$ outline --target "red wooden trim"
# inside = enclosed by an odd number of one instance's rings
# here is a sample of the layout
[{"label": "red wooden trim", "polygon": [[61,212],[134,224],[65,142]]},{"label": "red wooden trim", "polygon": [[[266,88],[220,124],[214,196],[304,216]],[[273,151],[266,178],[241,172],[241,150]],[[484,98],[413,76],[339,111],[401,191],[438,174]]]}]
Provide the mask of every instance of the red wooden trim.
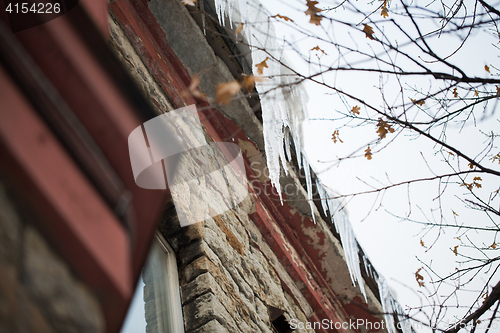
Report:
[{"label": "red wooden trim", "polygon": [[103,303],[115,307],[126,302],[132,296],[133,286],[131,279],[130,254],[129,240],[127,234],[113,214],[68,155],[60,144],[6,74],[0,66],[0,105],[0,149],[3,170],[16,185],[40,215],[38,221],[40,228],[63,257],[70,263],[72,267],[87,283],[101,294]]},{"label": "red wooden trim", "polygon": [[83,7],[85,11],[91,18],[104,36],[107,36],[109,32],[108,19],[108,0],[79,0],[79,6]]},{"label": "red wooden trim", "polygon": [[[102,5],[105,1],[93,4],[93,0],[85,1],[65,15],[46,23],[15,34],[18,39],[56,89],[96,142],[127,189],[132,195],[132,205],[131,209],[134,223],[129,241],[131,250],[123,251],[121,255],[127,255],[130,261],[120,274],[127,278],[127,288],[133,288],[139,276],[148,252],[150,243],[156,229],[156,223],[162,211],[167,192],[142,189],[135,184],[128,153],[128,134],[147,119],[140,119],[137,110],[132,108],[117,82],[108,73],[105,62],[98,58],[100,53],[93,50],[94,45],[91,41],[101,37],[92,22],[82,19],[82,7],[89,10],[93,19],[103,13]],[[125,316],[132,294],[113,295],[104,297],[107,292],[104,287],[102,301],[108,332],[118,331]],[[71,267],[78,267],[80,262],[69,260]],[[62,245],[71,248],[73,241],[65,241]],[[54,238],[60,237],[57,227],[53,230]],[[97,24],[105,24],[107,29],[107,14],[104,20]],[[111,240],[114,236],[110,233],[104,232],[100,235],[108,235]],[[64,220],[61,216],[60,226],[64,229]],[[110,284],[105,288],[119,288]],[[103,253],[116,253],[104,249]],[[73,237],[78,237],[79,228]],[[88,278],[93,278],[92,274],[88,273]],[[113,242],[108,240],[108,244],[112,246]],[[89,256],[99,255],[92,252]],[[77,26],[71,22],[79,22]]]},{"label": "red wooden trim", "polygon": [[136,224],[133,233],[134,246],[132,267],[135,279],[139,276],[155,230],[157,219],[161,213],[166,191],[153,191],[140,188],[135,184],[129,158],[128,147],[128,135],[143,121],[130,106],[111,78],[107,76],[106,70],[92,52],[92,45],[88,45],[79,33],[87,30],[81,28],[77,31],[71,23],[72,15],[81,15],[77,10],[73,10],[65,15],[39,26],[17,33],[16,35],[80,120],[97,143],[124,184],[125,188],[131,192],[133,198],[132,202]]}]

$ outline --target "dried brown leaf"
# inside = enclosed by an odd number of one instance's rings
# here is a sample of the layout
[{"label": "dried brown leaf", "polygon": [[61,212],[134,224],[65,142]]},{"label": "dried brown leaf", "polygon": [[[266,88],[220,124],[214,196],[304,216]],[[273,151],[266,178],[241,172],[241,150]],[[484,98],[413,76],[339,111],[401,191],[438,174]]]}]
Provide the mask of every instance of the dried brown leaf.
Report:
[{"label": "dried brown leaf", "polygon": [[376,131],[378,134],[380,139],[384,139],[389,132],[393,134],[394,130],[391,125],[387,122],[379,118],[379,119],[376,125],[377,126],[377,130]]},{"label": "dried brown leaf", "polygon": [[274,18],[278,18],[282,19],[286,21],[294,22],[293,20],[286,16],[283,16],[279,14],[277,14],[273,16],[270,17]]},{"label": "dried brown leaf", "polygon": [[423,283],[424,278],[420,273],[420,272],[422,268],[419,268],[415,273],[415,278],[419,286],[422,287],[424,286],[424,281]]},{"label": "dried brown leaf", "polygon": [[338,140],[341,144],[342,143],[344,142],[340,139],[339,134],[339,130],[335,130],[332,135],[332,141],[333,139],[334,143],[337,143]]},{"label": "dried brown leaf", "polygon": [[187,97],[190,95],[197,98],[202,99],[206,99],[206,95],[200,91],[198,87],[201,81],[197,74],[194,74],[191,80],[191,82],[188,88],[189,93],[184,93],[185,97]]},{"label": "dried brown leaf", "polygon": [[240,34],[242,32],[244,25],[243,23],[239,23],[239,24],[235,32],[236,35]]},{"label": "dried brown leaf", "polygon": [[305,12],[306,15],[310,15],[310,19],[309,23],[312,23],[316,25],[320,25],[321,24],[322,16],[318,15],[322,10],[322,9],[315,7],[318,3],[318,1],[316,1],[306,0],[308,8]]},{"label": "dried brown leaf", "polygon": [[266,59],[259,63],[254,66],[257,67],[257,71],[259,75],[262,75],[263,73],[264,68],[268,68],[268,66],[266,62],[269,58],[267,56]]},{"label": "dried brown leaf", "polygon": [[373,34],[374,34],[373,28],[370,26],[366,24],[362,24],[364,25],[364,27],[362,31],[365,33],[366,37],[372,40],[374,40]]},{"label": "dried brown leaf", "polygon": [[366,160],[370,160],[372,159],[372,155],[370,147],[367,147],[367,149],[365,149],[365,154],[364,156],[368,159]]},{"label": "dried brown leaf", "polygon": [[381,15],[382,17],[387,18],[389,15],[387,5],[388,1],[386,0],[385,0],[382,6]]},{"label": "dried brown leaf", "polygon": [[467,183],[463,182],[460,186],[463,186],[466,187],[470,192],[473,188],[473,183]]},{"label": "dried brown leaf", "polygon": [[323,50],[318,46],[314,47],[310,50],[314,50],[322,52],[324,55],[327,55],[324,50]]},{"label": "dried brown leaf", "polygon": [[241,85],[237,80],[225,83],[223,83],[219,84],[216,89],[215,96],[216,94],[216,102],[220,104],[227,105],[231,104],[230,103],[232,98],[238,93],[241,88]]},{"label": "dried brown leaf", "polygon": [[498,153],[491,159],[492,161],[493,162],[498,161],[499,165],[500,163],[500,153]]},{"label": "dried brown leaf", "polygon": [[425,104],[425,100],[421,99],[422,100],[417,100],[410,98],[413,103],[419,106],[421,106]]},{"label": "dried brown leaf", "polygon": [[244,76],[243,79],[243,83],[245,86],[248,92],[251,92],[253,89],[255,85],[255,82],[261,82],[265,80],[265,78],[258,76],[251,75],[249,76]]}]

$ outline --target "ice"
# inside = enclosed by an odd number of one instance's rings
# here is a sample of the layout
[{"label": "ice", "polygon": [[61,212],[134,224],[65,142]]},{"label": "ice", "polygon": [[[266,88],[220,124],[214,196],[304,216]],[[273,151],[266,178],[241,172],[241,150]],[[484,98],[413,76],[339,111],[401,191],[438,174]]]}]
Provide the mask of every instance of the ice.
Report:
[{"label": "ice", "polygon": [[329,211],[332,218],[332,222],[340,236],[340,239],[351,279],[354,285],[358,284],[361,292],[366,299],[366,293],[363,279],[361,273],[361,268],[359,258],[359,246],[354,233],[352,226],[341,205],[337,199],[332,198],[333,196],[319,180],[316,183],[318,193],[321,199],[324,211]]},{"label": "ice", "polygon": [[302,158],[302,164],[305,175],[306,183],[306,187],[308,198],[309,204],[311,209],[311,213],[314,223],[316,223],[315,215],[314,212],[314,208],[313,193],[311,176],[310,167],[307,157],[306,153],[304,152],[303,151]]},{"label": "ice", "polygon": [[[297,78],[289,68],[288,62],[275,38],[274,28],[267,12],[257,0],[215,0],[217,14],[220,22],[224,25],[226,15],[236,22],[241,22],[245,23],[246,42],[250,45],[252,63],[257,64],[266,61],[267,67],[264,73],[267,79],[261,82],[256,82],[256,88],[260,95],[263,123],[265,150],[270,180],[281,196],[280,178],[282,165],[283,171],[287,174],[286,162],[290,160],[290,146],[293,141],[299,167],[303,168],[306,180],[306,189],[311,209],[314,213],[314,205],[312,194],[312,184],[310,168],[306,153],[303,151],[304,143],[302,123],[307,120],[307,94],[301,84],[296,83]],[[351,278],[354,284],[358,284],[362,294],[366,297],[365,288],[361,275],[358,251],[358,245],[351,225],[347,217],[337,201],[329,198],[329,194],[319,181],[317,184],[324,210],[329,210],[336,229],[340,236]],[[257,68],[253,65],[254,75],[258,75]]]},{"label": "ice", "polygon": [[399,303],[392,294],[390,288],[387,283],[385,279],[380,275],[377,279],[378,288],[383,309],[387,329],[389,333],[397,333],[393,314],[397,314],[399,322],[397,326],[403,333],[414,333],[410,321],[402,315],[404,312]]},{"label": "ice", "polygon": [[[301,125],[306,117],[304,90],[301,86],[295,83],[296,78],[290,70],[284,66],[287,62],[275,38],[274,28],[264,7],[257,0],[215,0],[216,11],[220,22],[223,26],[227,15],[231,22],[241,22],[245,24],[244,33],[247,42],[251,49],[251,60],[254,65],[266,61],[268,68],[264,68],[265,81],[256,82],[256,88],[260,95],[263,121],[263,130],[266,159],[271,182],[281,196],[280,176],[282,171],[288,174],[286,163],[291,158],[289,149],[292,141],[295,146],[295,150],[298,162],[302,165],[302,152],[303,142]],[[259,75],[257,67],[253,66],[254,75]]]},{"label": "ice", "polygon": [[[226,5],[227,0],[214,0],[215,8],[216,6],[216,11],[219,21],[223,27],[225,25]],[[233,1],[231,0],[230,0],[228,1]]]}]

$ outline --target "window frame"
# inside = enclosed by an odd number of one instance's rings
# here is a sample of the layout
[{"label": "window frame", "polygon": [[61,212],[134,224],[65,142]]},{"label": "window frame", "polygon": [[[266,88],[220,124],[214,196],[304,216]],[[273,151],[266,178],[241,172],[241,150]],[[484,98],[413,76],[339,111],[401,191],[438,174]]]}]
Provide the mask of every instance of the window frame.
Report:
[{"label": "window frame", "polygon": [[[161,322],[158,326],[158,331],[153,333],[184,333],[184,321],[182,311],[182,305],[176,258],[174,251],[168,242],[160,232],[156,230],[154,239],[151,245],[150,251],[141,276],[144,282],[145,286],[144,294],[146,295],[146,280],[144,276],[147,266],[151,264],[154,259],[155,251],[162,251],[158,254],[164,257],[164,261],[161,257],[158,263],[163,266],[157,268],[162,276],[153,276],[153,283],[162,283],[156,288],[153,286],[155,301],[156,318],[160,318]],[[146,308],[146,301],[144,298],[145,306]],[[160,299],[156,298],[160,295]]]}]

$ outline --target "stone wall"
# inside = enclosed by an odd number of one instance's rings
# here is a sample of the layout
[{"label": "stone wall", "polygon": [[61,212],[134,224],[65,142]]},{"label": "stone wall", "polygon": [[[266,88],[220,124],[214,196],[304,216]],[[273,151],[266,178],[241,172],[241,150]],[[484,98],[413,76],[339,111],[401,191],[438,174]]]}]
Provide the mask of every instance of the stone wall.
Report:
[{"label": "stone wall", "polygon": [[76,333],[98,333],[104,331],[104,323],[100,307],[95,295],[88,290],[70,270],[35,227],[33,221],[38,218],[35,212],[30,211],[29,207],[19,194],[11,191],[6,181],[0,176],[0,333],[49,333],[53,332]]},{"label": "stone wall", "polygon": [[[274,308],[282,310],[286,319],[297,318],[302,321],[307,321],[304,312],[283,288],[280,277],[269,261],[273,259],[275,264],[279,262],[277,258],[267,258],[258,246],[264,242],[261,234],[248,218],[245,211],[242,209],[224,214],[187,228],[197,229],[196,236],[189,242],[185,241],[180,244],[180,263],[182,300],[187,332],[210,332],[215,321],[226,329],[220,332],[271,332],[271,326],[269,309]],[[171,219],[162,223],[162,229],[172,235]],[[287,274],[281,266],[281,275]],[[307,302],[303,300],[306,310],[310,310],[307,306]]]},{"label": "stone wall", "polygon": [[[349,309],[347,319],[362,319],[375,322],[381,319],[372,314],[383,313],[376,284],[364,282],[366,293],[366,298],[358,286],[353,285],[339,237],[331,221],[322,210],[320,202],[316,201],[316,207],[310,207],[303,184],[304,178],[296,168],[296,163],[287,163],[288,174],[281,173],[280,183],[282,189],[289,188],[294,189],[286,193],[287,202],[283,205],[275,201],[283,218],[294,236],[299,239],[300,246],[308,257],[305,261],[311,260],[319,271],[331,291],[336,295],[330,298],[341,318],[342,309],[338,308],[339,304],[345,309]],[[227,59],[233,59],[233,64],[224,63],[218,55],[222,52],[229,52],[230,44],[234,29],[210,31],[208,13],[205,21],[199,19],[200,13],[199,9],[184,5],[178,0],[150,0],[149,8],[162,28],[168,42],[191,75],[197,74],[201,78],[200,90],[207,94],[208,98],[214,99],[217,84],[234,80],[241,73],[234,69],[234,55],[230,54]],[[272,196],[265,159],[262,126],[256,115],[250,106],[249,98],[240,93],[235,97],[230,105],[213,105],[229,119],[235,122],[250,140],[237,142],[249,161],[253,171],[266,190]],[[307,306],[300,303],[308,318],[312,314],[307,311]],[[204,5],[213,4],[213,0],[203,1]],[[310,271],[311,278],[321,279]],[[297,284],[297,281],[286,283],[287,286]],[[298,290],[303,290],[303,285],[299,282]],[[253,216],[253,211],[248,209],[247,213]],[[292,253],[294,246],[288,245]],[[370,278],[366,273],[364,279]],[[301,297],[294,298],[299,302]],[[316,218],[313,223],[312,214]],[[251,228],[248,224],[244,228]],[[366,268],[361,267],[363,273]],[[229,37],[224,39],[224,34]],[[212,9],[212,15],[216,11]]]}]

